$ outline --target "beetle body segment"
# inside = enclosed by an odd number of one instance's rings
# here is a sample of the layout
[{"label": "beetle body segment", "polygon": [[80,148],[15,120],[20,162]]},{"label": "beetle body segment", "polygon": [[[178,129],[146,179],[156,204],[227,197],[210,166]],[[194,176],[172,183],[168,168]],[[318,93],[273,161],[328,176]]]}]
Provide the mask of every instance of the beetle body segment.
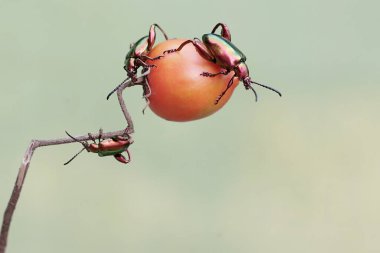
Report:
[{"label": "beetle body segment", "polygon": [[226,39],[216,34],[205,34],[201,37],[204,44],[207,48],[209,52],[214,58],[215,63],[227,70],[231,70],[240,63],[246,61],[246,57],[236,46]]},{"label": "beetle body segment", "polygon": [[[244,83],[244,87],[253,91],[257,101],[257,96],[256,92],[251,85],[251,82],[275,92],[281,96],[281,93],[270,87],[252,81],[249,75],[248,67],[245,63],[246,57],[231,41],[231,35],[227,26],[222,23],[218,23],[213,29],[211,33],[202,35],[202,43],[196,38],[193,40],[188,40],[184,42],[176,49],[172,49],[164,51],[164,54],[178,52],[187,44],[193,44],[201,56],[206,59],[215,63],[224,69],[224,71],[213,73],[204,72],[199,75],[207,77],[214,77],[221,74],[226,75],[232,71],[234,72],[234,76],[231,78],[226,87],[216,99],[214,104],[217,104],[231,86],[232,86],[234,78],[237,78]],[[215,34],[216,29],[221,25],[221,35]]]},{"label": "beetle body segment", "polygon": [[106,139],[102,141],[97,144],[93,143],[88,146],[88,150],[89,152],[98,153],[98,155],[102,157],[104,156],[108,156],[113,155],[124,152],[130,145],[131,143],[126,139],[122,139],[118,136],[111,139]]},{"label": "beetle body segment", "polygon": [[[148,60],[157,60],[164,56],[159,56],[155,58],[148,57],[149,52],[150,52],[154,45],[156,37],[156,33],[155,29],[156,27],[161,31],[167,41],[168,37],[162,28],[157,24],[151,24],[148,35],[141,38],[131,45],[129,50],[125,58],[124,64],[124,68],[127,73],[127,78],[119,85],[108,94],[107,101],[111,95],[122,85],[130,78],[132,82],[136,82],[138,69],[141,67],[143,68],[141,72],[144,73],[150,68],[155,67],[155,65],[150,65],[145,62]],[[144,92],[144,96],[146,100],[149,95]],[[143,91],[148,90],[147,88]]]},{"label": "beetle body segment", "polygon": [[[64,165],[68,164],[70,162],[85,149],[89,152],[97,153],[99,157],[110,156],[114,156],[115,159],[122,163],[126,163],[130,162],[130,154],[128,150],[129,146],[134,142],[128,134],[124,136],[116,136],[106,139],[101,139],[102,133],[101,128],[99,132],[98,143],[95,139],[89,132],[89,138],[95,143],[88,144],[88,142],[86,141],[81,142],[67,132],[66,132],[69,137],[76,141],[81,143],[83,145],[83,149],[67,162]],[[126,152],[128,156],[128,159],[121,154],[124,152]]]},{"label": "beetle body segment", "polygon": [[[141,66],[143,67],[143,71],[145,71],[149,68],[155,66],[146,64],[146,60],[150,58],[147,56],[153,47],[156,37],[155,27],[159,28],[167,41],[168,38],[166,34],[158,24],[151,24],[148,35],[141,38],[133,44],[131,46],[126,56],[124,64],[125,64],[124,68],[127,72],[128,76],[134,81],[136,79],[137,69]],[[160,57],[156,58],[159,59]]]}]

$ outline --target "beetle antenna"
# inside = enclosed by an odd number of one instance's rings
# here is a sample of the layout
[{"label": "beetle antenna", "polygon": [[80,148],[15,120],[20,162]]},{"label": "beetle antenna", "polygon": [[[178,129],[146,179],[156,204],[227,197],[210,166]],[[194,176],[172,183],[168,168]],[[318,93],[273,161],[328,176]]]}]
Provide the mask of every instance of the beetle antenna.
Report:
[{"label": "beetle antenna", "polygon": [[252,86],[251,85],[247,85],[246,88],[247,89],[251,89],[253,92],[255,96],[255,101],[257,102],[258,101],[258,97],[256,92]]},{"label": "beetle antenna", "polygon": [[69,160],[65,163],[63,164],[66,165],[68,164],[73,160],[84,150],[85,150],[85,147],[82,148],[82,149]]},{"label": "beetle antenna", "polygon": [[111,95],[115,92],[123,85],[131,78],[129,77],[126,78],[126,79],[115,88],[107,95],[107,100],[109,99]]},{"label": "beetle antenna", "polygon": [[275,92],[281,97],[282,95],[280,92],[275,89],[265,85],[252,81],[250,81],[250,82],[258,85],[267,89],[271,90]]},{"label": "beetle antenna", "polygon": [[66,131],[65,131],[67,135],[75,141],[81,143],[86,150],[87,148],[88,143],[87,146],[84,142],[80,141],[71,135]]}]

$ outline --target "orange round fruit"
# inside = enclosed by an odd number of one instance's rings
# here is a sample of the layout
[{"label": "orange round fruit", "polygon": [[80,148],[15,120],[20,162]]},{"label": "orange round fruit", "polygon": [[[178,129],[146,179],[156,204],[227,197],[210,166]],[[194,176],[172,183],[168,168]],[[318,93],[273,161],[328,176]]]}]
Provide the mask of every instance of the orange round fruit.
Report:
[{"label": "orange round fruit", "polygon": [[[166,54],[161,59],[146,62],[157,66],[150,69],[150,72],[147,77],[151,90],[151,94],[148,98],[150,102],[149,106],[154,113],[167,120],[174,121],[188,121],[200,119],[208,116],[214,113],[224,106],[231,96],[239,81],[237,77],[233,84],[219,102],[215,106],[215,101],[219,95],[223,92],[234,73],[232,72],[227,75],[218,75],[214,77],[207,77],[199,75],[204,72],[217,73],[223,70],[216,64],[205,59],[200,55],[192,44],[188,44],[181,50],[177,52]],[[178,48],[181,43],[185,41],[184,39],[171,39],[158,44],[151,51],[148,56],[153,58],[162,55],[165,50]]]}]

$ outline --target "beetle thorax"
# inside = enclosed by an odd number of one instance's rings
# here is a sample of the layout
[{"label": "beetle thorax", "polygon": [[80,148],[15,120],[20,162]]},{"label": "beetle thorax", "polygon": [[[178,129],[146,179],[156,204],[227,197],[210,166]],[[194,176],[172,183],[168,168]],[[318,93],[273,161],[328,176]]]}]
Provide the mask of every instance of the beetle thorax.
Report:
[{"label": "beetle thorax", "polygon": [[249,70],[247,66],[244,62],[239,63],[235,68],[234,67],[235,75],[240,79],[238,80],[244,81],[248,76],[249,78]]},{"label": "beetle thorax", "polygon": [[99,148],[98,144],[92,143],[93,144],[89,144],[88,147],[88,151],[95,153],[99,152]]}]

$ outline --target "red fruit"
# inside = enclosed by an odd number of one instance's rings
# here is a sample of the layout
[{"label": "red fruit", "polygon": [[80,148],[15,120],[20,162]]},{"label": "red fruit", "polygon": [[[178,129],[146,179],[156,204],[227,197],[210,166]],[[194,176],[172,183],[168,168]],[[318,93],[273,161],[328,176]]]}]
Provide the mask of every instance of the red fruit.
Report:
[{"label": "red fruit", "polygon": [[[206,77],[199,75],[203,72],[217,73],[222,70],[218,65],[206,60],[198,53],[193,45],[189,44],[184,47],[181,51],[168,54],[158,60],[152,61],[148,61],[148,64],[154,64],[157,68],[151,68],[148,79],[151,90],[151,95],[149,98],[151,110],[159,116],[167,120],[174,121],[188,121],[200,119],[208,116],[214,113],[224,106],[231,96],[233,91],[239,82],[237,78],[232,86],[222,98],[217,105],[214,104],[216,99],[226,87],[234,72],[227,75],[220,75],[213,77]],[[163,42],[155,46],[149,54],[149,57],[156,57],[160,55],[166,50],[177,48],[185,39],[172,39]]]}]

